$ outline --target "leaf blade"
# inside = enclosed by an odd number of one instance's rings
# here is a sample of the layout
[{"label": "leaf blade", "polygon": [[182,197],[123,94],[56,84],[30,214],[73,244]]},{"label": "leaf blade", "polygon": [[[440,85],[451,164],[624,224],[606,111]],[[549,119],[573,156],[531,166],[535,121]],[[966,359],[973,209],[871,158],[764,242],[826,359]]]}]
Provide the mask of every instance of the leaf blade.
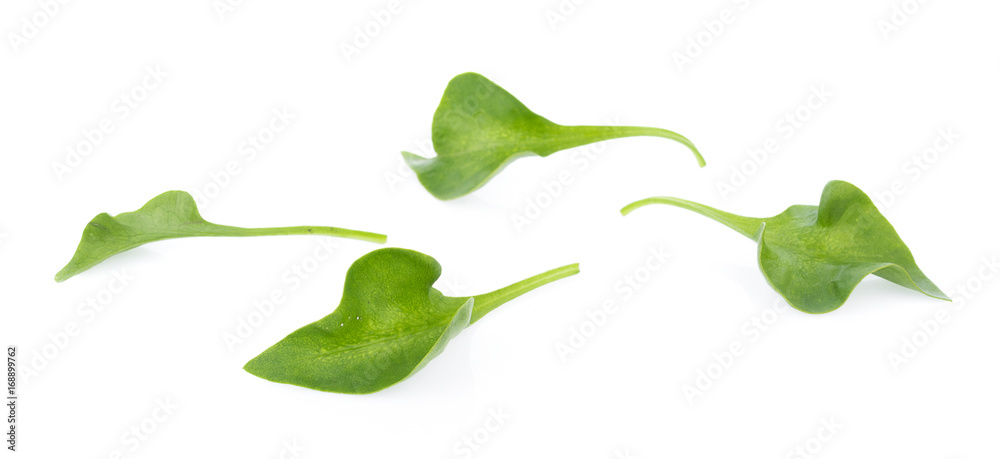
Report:
[{"label": "leaf blade", "polygon": [[99,214],[87,224],[72,258],[55,276],[56,282],[62,282],[93,267],[112,256],[148,243],[168,239],[191,237],[244,237],[274,235],[321,235],[351,238],[384,244],[386,236],[379,234],[333,227],[307,226],[269,228],[245,228],[221,225],[208,222],[202,218],[191,195],[182,191],[168,191],[153,198],[136,211],[122,213],[115,216],[104,213]]},{"label": "leaf blade", "polygon": [[415,171],[422,185],[438,199],[446,200],[461,197],[478,189],[513,161],[524,156],[547,156],[558,151],[602,141],[626,137],[643,136],[661,137],[679,142],[691,150],[702,168],[706,164],[703,156],[689,139],[675,132],[657,128],[622,126],[566,126],[554,123],[532,111],[507,91],[481,75],[474,73],[464,73],[453,78],[449,83],[434,116],[432,128],[432,140],[437,157],[427,158],[403,151],[404,162]]},{"label": "leaf blade", "polygon": [[[348,271],[341,303],[332,313],[295,331],[244,365],[245,371],[267,380],[330,392],[354,394],[372,393],[399,383],[419,371],[444,350],[448,342],[471,324],[478,297],[501,303],[556,279],[556,273],[546,277],[544,283],[535,279],[548,273],[530,278],[530,289],[519,282],[497,292],[517,292],[500,298],[493,298],[488,295],[473,297],[446,297],[431,285],[440,277],[440,265],[431,257],[411,250],[388,248],[374,251],[358,259]],[[566,277],[563,267],[552,271]]]},{"label": "leaf blade", "polygon": [[[818,206],[795,205],[771,218],[754,218],[735,215],[704,205],[676,198],[660,197],[637,201],[622,209],[623,215],[648,204],[666,204],[687,209],[718,221],[756,241],[758,245],[758,265],[768,284],[791,305],[804,312],[817,314],[831,312],[843,305],[860,282],[871,274],[937,299],[950,300],[918,267],[911,253],[890,223],[877,209],[869,197],[851,183],[831,180],[825,187]],[[752,233],[753,225],[760,225]]]}]

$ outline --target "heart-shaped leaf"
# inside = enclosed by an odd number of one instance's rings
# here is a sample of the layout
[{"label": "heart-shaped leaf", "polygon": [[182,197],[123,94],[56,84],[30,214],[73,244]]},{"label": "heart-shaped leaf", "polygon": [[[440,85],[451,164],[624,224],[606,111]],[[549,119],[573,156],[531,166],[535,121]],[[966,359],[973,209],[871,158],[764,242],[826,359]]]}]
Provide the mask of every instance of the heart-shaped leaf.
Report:
[{"label": "heart-shaped leaf", "polygon": [[717,221],[758,242],[759,268],[771,286],[792,306],[807,313],[826,313],[839,308],[865,276],[872,274],[935,298],[950,300],[917,266],[911,253],[892,226],[878,210],[867,195],[852,184],[842,181],[831,181],[824,187],[819,206],[795,205],[778,215],[770,218],[754,218],[735,215],[693,202],[671,197],[654,197],[635,202],[622,209],[623,215],[648,204],[666,204],[688,209]]},{"label": "heart-shaped leaf", "polygon": [[443,200],[458,198],[481,187],[508,164],[519,157],[534,155],[545,157],[555,152],[596,142],[623,137],[648,136],[662,137],[682,143],[693,152],[700,166],[705,166],[705,161],[694,145],[682,135],[663,129],[643,127],[611,126],[565,126],[554,123],[534,113],[507,91],[481,75],[474,73],[464,73],[451,80],[435,113],[432,126],[432,141],[437,157],[427,158],[403,151],[404,159],[415,172],[423,186],[436,197]]},{"label": "heart-shaped leaf", "polygon": [[441,267],[432,257],[411,250],[388,248],[374,251],[358,259],[348,270],[340,305],[329,315],[292,333],[247,363],[243,368],[254,375],[275,382],[291,384],[323,391],[356,394],[372,393],[402,381],[422,368],[442,351],[448,342],[466,327],[507,301],[548,283],[578,273],[578,265],[574,264],[552,270],[490,293],[469,297],[447,297],[432,286],[441,274]]},{"label": "heart-shaped leaf", "polygon": [[61,282],[86,270],[114,255],[153,241],[176,238],[202,236],[235,236],[296,235],[323,235],[357,239],[380,243],[385,243],[386,235],[322,226],[305,226],[270,228],[244,228],[212,224],[202,218],[191,195],[182,191],[168,191],[155,197],[138,210],[119,214],[113,217],[106,213],[101,213],[91,220],[85,228],[79,245],[70,262],[56,274],[55,281]]}]

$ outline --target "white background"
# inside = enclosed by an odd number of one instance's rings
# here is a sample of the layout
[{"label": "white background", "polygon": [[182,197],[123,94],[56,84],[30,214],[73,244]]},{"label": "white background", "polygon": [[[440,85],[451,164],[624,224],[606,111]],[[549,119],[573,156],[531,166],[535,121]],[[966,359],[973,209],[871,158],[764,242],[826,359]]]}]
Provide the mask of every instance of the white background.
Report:
[{"label": "white background", "polygon": [[[609,1],[563,2],[564,21],[551,24],[554,1],[410,1],[348,61],[342,50],[387,2],[246,2],[221,15],[212,2],[70,2],[51,16],[34,0],[3,1],[0,136],[0,270],[4,291],[1,340],[20,346],[22,374],[19,445],[21,457],[208,457],[277,458],[295,441],[303,458],[574,457],[795,457],[797,446],[819,452],[814,457],[972,458],[998,454],[997,287],[983,261],[998,256],[996,198],[1000,5],[986,1],[932,1],[895,18],[899,29],[883,34],[901,0],[700,2]],[[350,263],[377,245],[344,239],[328,260],[314,263],[319,238],[187,239],[154,243],[114,258],[62,284],[51,279],[73,252],[85,223],[97,213],[131,211],[165,190],[219,191],[201,213],[212,222],[242,226],[329,225],[387,233],[390,246],[417,249],[441,261],[443,289],[471,296],[558,266],[580,261],[582,272],[511,302],[466,331],[420,374],[379,394],[352,397],[271,383],[243,372],[242,364],[290,332],[334,310]],[[756,268],[754,244],[715,222],[679,209],[658,205],[622,218],[619,207],[650,195],[679,196],[750,216],[770,216],[793,204],[816,204],[826,181],[849,180],[875,198],[902,184],[884,210],[930,279],[961,302],[945,303],[876,278],[864,280],[844,307],[827,315],[770,312],[777,298]],[[429,137],[432,114],[449,79],[464,71],[480,71],[540,114],[563,124],[629,123],[674,129],[695,141],[709,163],[701,170],[683,146],[661,139],[626,139],[516,162],[472,196],[438,202],[401,165],[400,150],[416,151]],[[232,351],[224,340],[275,289],[288,298]],[[60,180],[52,168],[106,118],[115,128]],[[267,126],[277,109],[295,117],[253,160],[239,152],[241,143]],[[148,66],[167,74],[123,119],[119,97],[141,85]],[[96,315],[77,306],[105,290],[117,270],[134,278]],[[650,251],[662,248],[673,256],[627,296],[624,281],[643,272]],[[614,299],[619,310],[596,327],[587,313]],[[746,152],[770,140],[781,146],[757,166]],[[706,371],[713,375],[705,392],[689,401],[684,389]],[[736,342],[745,349],[723,372],[713,364]],[[514,226],[532,200],[546,205],[528,226]],[[220,191],[210,185],[231,160],[240,167]],[[556,351],[582,328],[589,336],[568,356]],[[922,345],[901,365],[889,360],[914,338]],[[298,285],[287,281],[291,268],[320,266]],[[797,112],[809,118],[790,134],[778,121]],[[160,400],[177,406],[160,422],[149,421]],[[930,154],[941,129],[959,138]],[[503,412],[502,426],[485,436],[492,410]],[[833,94],[805,110],[813,87]],[[472,455],[463,453],[463,437],[485,440]],[[568,173],[573,181],[559,191],[544,185]],[[135,426],[154,431],[141,441],[127,432]],[[912,157],[931,156],[917,177]],[[688,51],[698,55],[680,67],[675,59]],[[44,23],[33,35],[23,20]],[[764,331],[752,322],[777,317]],[[67,326],[79,332],[65,340],[59,336]]]}]

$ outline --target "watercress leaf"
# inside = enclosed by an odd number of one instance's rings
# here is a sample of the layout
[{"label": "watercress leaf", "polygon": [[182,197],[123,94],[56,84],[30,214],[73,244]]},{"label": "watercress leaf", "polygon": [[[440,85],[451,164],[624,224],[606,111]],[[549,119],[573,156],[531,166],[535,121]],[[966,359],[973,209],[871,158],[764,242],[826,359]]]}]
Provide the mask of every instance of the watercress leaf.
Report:
[{"label": "watercress leaf", "polygon": [[622,209],[623,215],[648,204],[666,204],[688,209],[720,222],[757,242],[759,267],[769,284],[795,308],[808,313],[826,313],[841,307],[863,278],[871,274],[938,299],[950,300],[917,266],[911,253],[888,221],[878,210],[867,195],[852,184],[842,181],[831,181],[825,187],[818,206],[796,205],[771,218],[755,218],[739,216],[686,200],[668,197],[654,197],[635,202]]},{"label": "watercress leaf", "polygon": [[202,236],[254,236],[277,235],[323,235],[350,238],[380,243],[385,243],[386,236],[378,234],[332,227],[316,226],[305,226],[270,228],[246,228],[218,225],[204,221],[191,195],[182,191],[168,191],[157,196],[136,211],[122,213],[112,217],[106,213],[102,213],[93,218],[86,226],[77,249],[69,263],[55,275],[56,282],[62,282],[94,266],[112,256],[150,242],[174,238]]},{"label": "watercress leaf", "polygon": [[558,151],[606,140],[634,136],[654,136],[674,140],[688,147],[694,154],[700,166],[705,166],[705,161],[691,141],[679,134],[663,129],[644,127],[612,126],[565,126],[554,123],[534,113],[507,91],[481,75],[474,73],[467,73],[456,76],[449,83],[434,116],[432,127],[432,141],[437,157],[427,158],[403,151],[404,160],[415,171],[422,185],[436,197],[443,200],[458,198],[481,187],[508,164],[519,157],[534,155],[544,157]]},{"label": "watercress leaf", "polygon": [[292,333],[247,363],[243,369],[268,381],[291,384],[323,391],[356,394],[372,393],[384,389],[409,377],[442,352],[447,343],[462,330],[505,302],[545,284],[578,273],[578,265],[570,265],[552,270],[490,293],[469,297],[447,297],[432,286],[442,273],[439,263],[429,256],[408,249],[388,248],[374,251],[356,260],[348,270],[341,302],[331,314]]}]

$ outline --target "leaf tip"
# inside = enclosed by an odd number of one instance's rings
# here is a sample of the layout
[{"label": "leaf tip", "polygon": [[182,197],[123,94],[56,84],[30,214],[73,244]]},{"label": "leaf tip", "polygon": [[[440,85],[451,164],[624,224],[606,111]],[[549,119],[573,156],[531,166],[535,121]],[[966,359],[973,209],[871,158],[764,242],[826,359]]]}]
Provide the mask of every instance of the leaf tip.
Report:
[{"label": "leaf tip", "polygon": [[242,368],[243,370],[252,375],[266,380],[270,380],[270,378],[266,377],[260,362],[262,354],[256,356],[245,363]]},{"label": "leaf tip", "polygon": [[430,158],[428,158],[406,151],[402,151],[401,153],[405,162],[406,162],[408,166],[413,167],[414,163],[419,163],[420,161],[424,161]]},{"label": "leaf tip", "polygon": [[73,268],[73,260],[70,263],[63,267],[60,271],[55,274],[54,279],[56,283],[61,283],[73,277],[81,272],[78,268]]}]

